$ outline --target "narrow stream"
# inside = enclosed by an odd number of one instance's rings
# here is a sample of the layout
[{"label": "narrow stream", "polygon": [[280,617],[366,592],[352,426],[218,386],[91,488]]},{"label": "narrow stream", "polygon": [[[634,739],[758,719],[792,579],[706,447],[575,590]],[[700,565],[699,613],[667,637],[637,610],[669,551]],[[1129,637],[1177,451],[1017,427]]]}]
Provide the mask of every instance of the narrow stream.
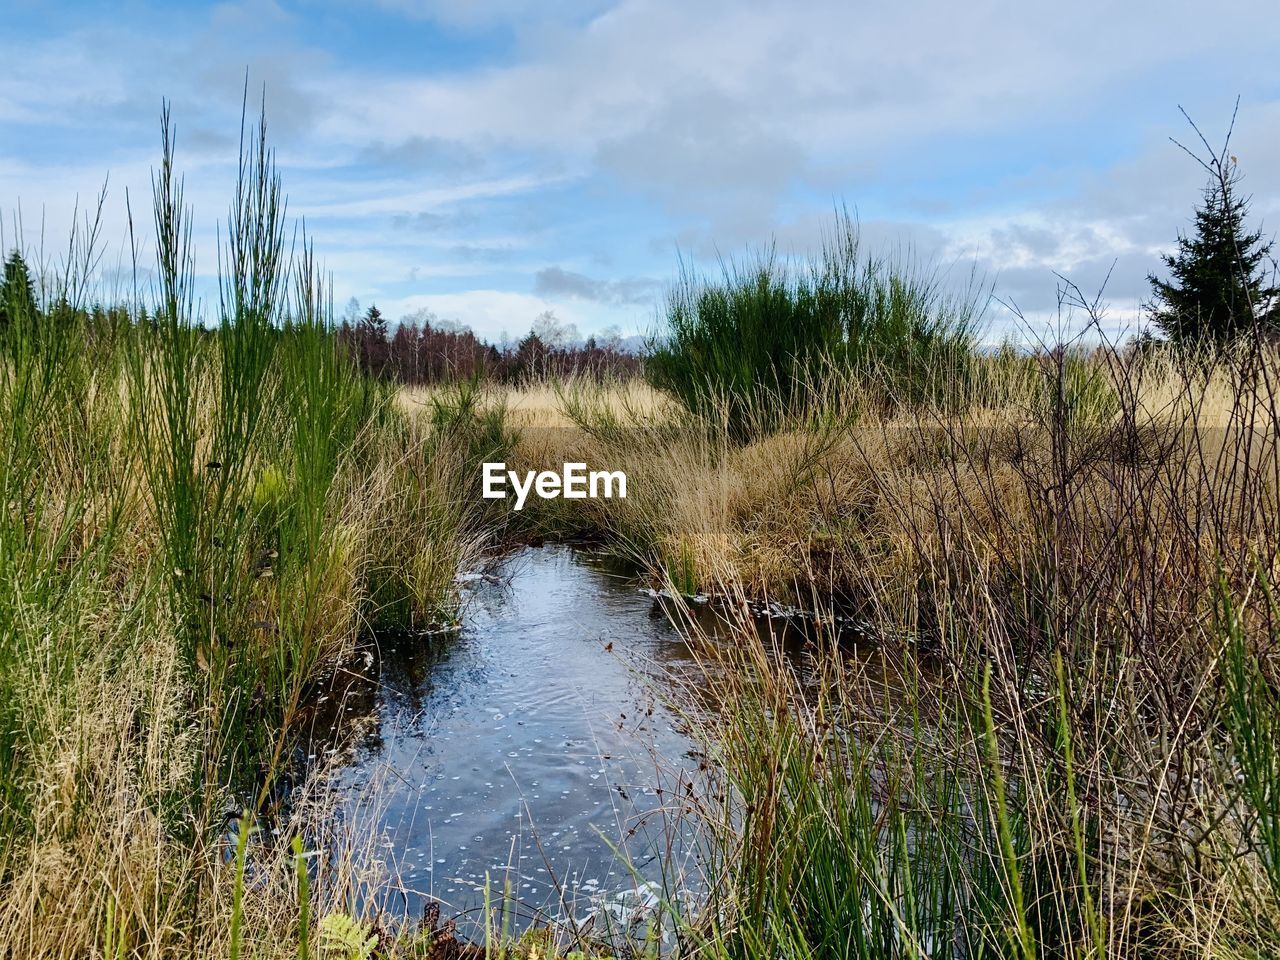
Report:
[{"label": "narrow stream", "polygon": [[652,599],[626,579],[608,573],[595,555],[560,545],[520,550],[509,558],[499,578],[475,577],[464,584],[462,628],[455,636],[383,642],[379,682],[369,707],[373,722],[337,781],[356,826],[381,832],[409,902],[439,899],[445,915],[472,914],[483,905],[486,881],[498,901],[505,882],[520,905],[521,927],[539,915],[585,918],[604,909],[617,918],[653,899],[660,873],[656,852],[669,842],[688,853],[693,838],[658,811],[698,770],[702,754],[666,700],[677,697],[678,679],[692,674],[691,652]]}]

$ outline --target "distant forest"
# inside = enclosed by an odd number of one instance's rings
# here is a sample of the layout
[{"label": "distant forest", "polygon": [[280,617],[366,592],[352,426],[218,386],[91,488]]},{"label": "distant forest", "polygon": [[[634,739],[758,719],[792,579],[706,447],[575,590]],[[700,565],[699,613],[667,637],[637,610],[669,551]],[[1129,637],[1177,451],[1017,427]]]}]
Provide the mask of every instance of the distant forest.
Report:
[{"label": "distant forest", "polygon": [[574,375],[603,380],[637,375],[642,368],[642,357],[618,336],[578,338],[575,329],[559,323],[550,312],[537,317],[529,333],[513,344],[495,345],[479,338],[470,328],[429,316],[407,316],[391,327],[375,305],[354,320],[348,313],[337,326],[337,337],[361,369],[377,377],[408,384],[427,384],[450,380],[479,378],[510,382]]},{"label": "distant forest", "polygon": [[[487,379],[510,384],[549,377],[586,376],[601,381],[639,375],[643,366],[641,337],[623,338],[614,331],[581,338],[575,327],[560,322],[550,310],[536,317],[523,339],[492,345],[464,325],[421,310],[391,325],[375,305],[362,312],[354,300],[333,327],[338,342],[360,369],[378,378],[415,386],[461,379]],[[10,324],[12,314],[27,314],[41,327],[84,326],[89,343],[112,344],[124,327],[156,322],[145,310],[121,305],[80,307],[62,297],[45,295],[21,252],[13,249],[5,259],[0,285],[0,336]]]}]

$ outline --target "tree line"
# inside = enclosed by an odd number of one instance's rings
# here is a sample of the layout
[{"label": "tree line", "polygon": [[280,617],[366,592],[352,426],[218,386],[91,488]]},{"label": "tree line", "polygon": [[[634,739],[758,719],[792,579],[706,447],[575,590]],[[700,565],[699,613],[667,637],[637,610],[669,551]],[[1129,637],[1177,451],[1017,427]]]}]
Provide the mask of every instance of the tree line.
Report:
[{"label": "tree line", "polygon": [[588,376],[599,380],[637,375],[642,361],[638,355],[623,349],[617,338],[572,338],[547,313],[536,319],[528,334],[513,344],[496,345],[481,339],[467,327],[430,317],[404,317],[392,329],[375,304],[353,322],[349,315],[336,326],[337,337],[351,358],[369,375],[415,386],[462,379],[490,379],[508,383],[548,377]]},{"label": "tree line", "polygon": [[[1280,332],[1280,294],[1272,240],[1248,225],[1249,198],[1241,193],[1237,162],[1225,150],[1201,163],[1211,174],[1188,233],[1179,233],[1175,250],[1161,257],[1169,276],[1147,275],[1153,293],[1144,310],[1163,340],[1175,346],[1217,348],[1254,333],[1273,340]],[[375,305],[360,315],[346,315],[335,327],[336,336],[352,360],[369,375],[408,384],[427,384],[458,379],[488,378],[508,383],[551,376],[585,375],[601,379],[638,374],[643,361],[636,353],[623,349],[617,336],[581,339],[547,312],[536,319],[528,334],[513,344],[493,345],[463,326],[427,315],[405,317],[392,328]],[[22,316],[57,324],[81,314],[93,330],[112,332],[132,323],[148,323],[148,318],[118,306],[75,309],[64,303],[41,304],[31,272],[20,251],[14,250],[6,257],[0,289],[0,334]],[[1142,337],[1147,343],[1158,340],[1150,331]]]},{"label": "tree line", "polygon": [[[549,377],[585,376],[600,380],[638,375],[643,361],[637,353],[625,349],[617,336],[578,338],[574,330],[561,324],[548,312],[535,319],[528,334],[516,342],[496,345],[479,338],[470,328],[425,314],[407,316],[392,327],[375,305],[358,317],[346,316],[332,327],[339,346],[359,369],[374,377],[414,386],[459,380],[486,379],[509,383]],[[23,254],[15,248],[6,258],[0,283],[0,336],[17,323],[37,325],[43,335],[67,324],[79,324],[87,333],[86,344],[109,344],[119,333],[135,325],[146,326],[156,320],[143,309],[134,311],[123,305],[79,307],[57,300],[45,304]]]}]

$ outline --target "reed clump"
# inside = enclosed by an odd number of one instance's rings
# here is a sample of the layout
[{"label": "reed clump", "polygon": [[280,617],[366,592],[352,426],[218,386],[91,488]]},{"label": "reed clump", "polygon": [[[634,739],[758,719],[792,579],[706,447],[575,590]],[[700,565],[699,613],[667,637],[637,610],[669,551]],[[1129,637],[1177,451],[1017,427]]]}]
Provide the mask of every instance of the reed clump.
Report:
[{"label": "reed clump", "polygon": [[[479,505],[468,489],[475,459],[510,441],[499,410],[482,417],[472,406],[424,419],[398,409],[393,389],[358,372],[333,335],[329,292],[311,246],[288,227],[284,196],[262,123],[244,130],[239,177],[220,251],[220,294],[213,318],[199,314],[191,222],[177,165],[174,129],[166,112],[153,196],[154,268],[135,263],[137,276],[154,276],[122,306],[98,307],[92,282],[98,260],[101,204],[77,228],[62,263],[39,266],[31,284],[5,283],[0,351],[0,954],[13,957],[299,955],[298,917],[347,910],[380,881],[334,822],[316,782],[301,781],[293,759],[315,689],[357,651],[371,622],[421,623],[453,617],[454,572],[488,541]],[[256,828],[239,890],[226,845],[236,823],[273,825],[284,840],[267,843]]]},{"label": "reed clump", "polygon": [[874,367],[881,378],[892,381],[894,395],[910,400],[947,397],[949,383],[962,378],[981,315],[980,298],[971,292],[958,297],[948,294],[938,275],[909,260],[870,256],[862,247],[857,222],[841,210],[816,255],[800,260],[781,258],[773,248],[743,262],[725,261],[720,279],[711,282],[687,267],[670,293],[644,365],[647,379],[697,412],[718,418],[735,441],[773,428],[782,417],[807,408],[814,381],[839,372],[830,390]]}]

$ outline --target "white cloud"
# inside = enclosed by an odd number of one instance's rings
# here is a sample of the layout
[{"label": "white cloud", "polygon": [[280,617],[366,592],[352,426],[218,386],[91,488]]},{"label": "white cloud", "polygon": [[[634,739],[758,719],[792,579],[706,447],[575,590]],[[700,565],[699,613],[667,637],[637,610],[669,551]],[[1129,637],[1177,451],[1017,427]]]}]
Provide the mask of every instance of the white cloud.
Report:
[{"label": "white cloud", "polygon": [[[113,188],[107,239],[123,235],[123,189],[129,187],[136,223],[144,229],[160,97],[172,96],[189,196],[196,208],[202,269],[212,267],[214,220],[225,215],[246,65],[253,91],[266,82],[270,124],[297,215],[304,215],[340,286],[380,298],[418,283],[425,296],[447,297],[465,323],[522,328],[551,301],[537,296],[537,272],[554,263],[574,270],[606,255],[617,278],[674,270],[675,246],[701,258],[778,237],[781,247],[810,247],[834,200],[874,201],[866,232],[873,245],[911,239],[924,256],[976,261],[1031,310],[1051,310],[1057,270],[1097,283],[1115,260],[1116,304],[1136,304],[1157,250],[1168,248],[1198,196],[1201,174],[1165,137],[1188,135],[1174,109],[1184,101],[1211,132],[1221,127],[1237,89],[1246,96],[1235,143],[1258,214],[1272,230],[1280,216],[1280,100],[1262,83],[1276,47],[1275,14],[1260,0],[1234,1],[1212,18],[1191,2],[1113,4],[1090,0],[1071,8],[997,2],[812,3],[652,0],[537,4],[524,0],[382,0],[384,9],[405,13],[405,30],[501,31],[516,38],[501,56],[450,69],[357,57],[303,29],[303,16],[268,0],[244,0],[201,14],[175,12],[159,31],[119,16],[57,37],[0,39],[0,56],[24,66],[0,78],[0,210],[10,212],[20,197],[29,229],[42,213],[53,237],[63,237],[75,194],[90,198],[110,168]],[[582,281],[556,310],[587,331],[617,320],[619,305],[581,296]],[[327,8],[326,15],[360,28],[362,6]],[[479,288],[466,294],[434,291],[470,274]],[[541,197],[558,201],[517,217],[510,208]],[[1002,144],[1024,161],[1006,162],[997,151]],[[500,276],[485,269],[505,256]]]},{"label": "white cloud", "polygon": [[[406,210],[433,211],[465,201],[499,197],[528,192],[563,182],[567,178],[532,175],[484,180],[424,190],[405,183],[376,185],[371,189],[367,184],[359,184],[354,187],[333,182],[328,188],[321,187],[317,192],[328,198],[311,201],[297,208],[298,214],[306,216],[348,217],[375,214],[403,214]],[[351,193],[365,195],[348,199],[342,195]]]},{"label": "white cloud", "polygon": [[550,309],[564,323],[573,325],[586,333],[615,323],[626,335],[647,331],[651,317],[633,309],[606,308],[585,310],[571,299],[547,298],[531,294],[489,289],[479,289],[465,292],[378,299],[377,304],[384,315],[394,318],[425,308],[442,319],[458,321],[470,327],[478,336],[497,342],[504,334],[515,340],[527,333],[535,317]]},{"label": "white cloud", "polygon": [[559,0],[551,4],[537,0],[377,0],[378,5],[390,10],[456,27],[469,28],[486,28],[510,21],[526,22],[532,20],[577,18],[604,5],[597,0]]}]

